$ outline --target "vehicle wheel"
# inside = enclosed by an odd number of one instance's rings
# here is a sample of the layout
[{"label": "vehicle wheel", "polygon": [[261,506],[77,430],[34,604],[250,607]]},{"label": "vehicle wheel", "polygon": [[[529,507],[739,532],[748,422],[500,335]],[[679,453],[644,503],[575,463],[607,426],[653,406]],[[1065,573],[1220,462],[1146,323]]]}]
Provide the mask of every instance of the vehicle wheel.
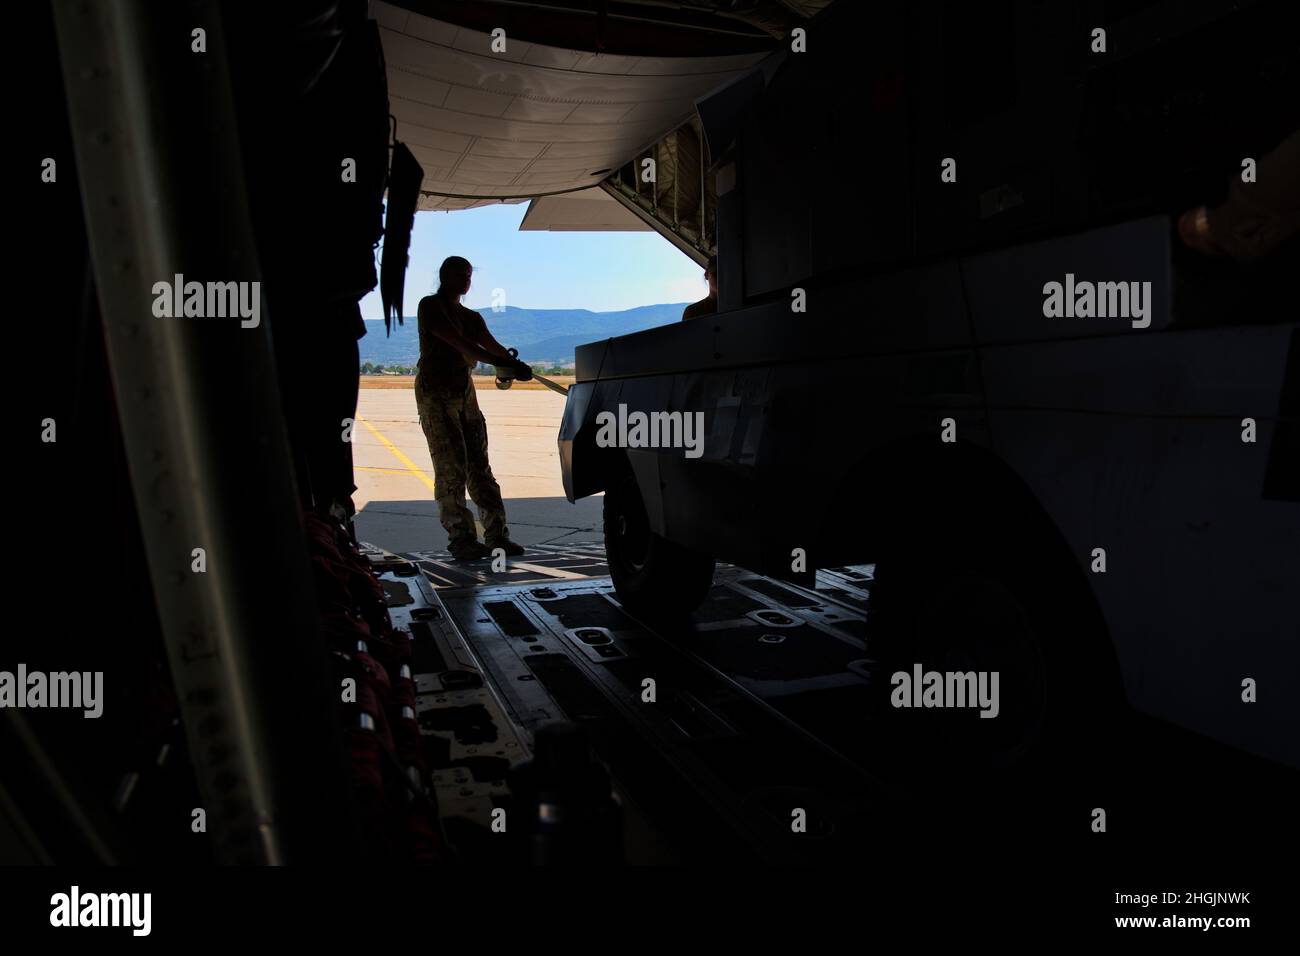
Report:
[{"label": "vehicle wheel", "polygon": [[668,541],[651,530],[642,498],[634,477],[628,474],[606,491],[603,508],[605,544],[608,566],[619,600],[632,611],[653,616],[678,616],[690,613],[703,601],[711,587],[715,563],[713,558]]},{"label": "vehicle wheel", "polygon": [[[1003,524],[996,535],[988,523],[967,521],[936,527],[914,526],[908,543],[881,553],[869,603],[868,654],[878,662],[881,679],[873,703],[888,738],[883,749],[889,763],[921,787],[957,778],[1005,806],[1037,804],[1033,812],[1047,812],[1049,791],[1079,797],[1078,783],[1105,761],[1123,696],[1117,663],[1103,623],[1075,569],[1055,544],[1033,535],[1017,537]],[[912,676],[918,663],[924,672],[999,672],[997,718],[980,718],[978,709],[895,707],[893,676],[901,670]]]}]

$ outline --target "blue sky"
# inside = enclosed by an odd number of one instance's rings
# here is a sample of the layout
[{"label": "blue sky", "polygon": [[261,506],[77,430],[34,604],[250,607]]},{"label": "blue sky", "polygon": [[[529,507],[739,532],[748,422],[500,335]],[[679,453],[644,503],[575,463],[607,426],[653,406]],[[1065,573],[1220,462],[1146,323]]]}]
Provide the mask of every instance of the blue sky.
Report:
[{"label": "blue sky", "polygon": [[[447,255],[462,255],[474,265],[473,285],[464,303],[474,309],[492,306],[493,289],[505,290],[504,305],[524,308],[617,311],[643,305],[695,301],[707,294],[700,267],[655,232],[518,232],[518,227],[529,205],[525,202],[449,212],[420,212],[416,215],[406,279],[403,312],[413,317],[419,299],[436,291],[438,266]],[[381,300],[377,289],[360,302],[364,319],[382,319]]]}]

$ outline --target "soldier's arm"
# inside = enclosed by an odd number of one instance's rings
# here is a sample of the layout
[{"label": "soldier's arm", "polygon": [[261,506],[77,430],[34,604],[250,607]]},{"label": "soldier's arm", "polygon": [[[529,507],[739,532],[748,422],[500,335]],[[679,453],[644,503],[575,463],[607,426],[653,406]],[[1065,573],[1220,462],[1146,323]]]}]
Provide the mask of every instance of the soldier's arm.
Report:
[{"label": "soldier's arm", "polygon": [[480,314],[471,310],[466,309],[471,324],[470,328],[478,344],[489,351],[496,351],[500,353],[500,358],[492,364],[513,368],[516,378],[522,381],[526,381],[532,378],[531,368],[525,363],[515,358],[511,357],[507,349],[492,336]]},{"label": "soldier's arm", "polygon": [[494,338],[491,334],[482,318],[478,313],[474,313],[477,320],[477,327],[479,331],[476,338],[477,344],[491,351],[495,351],[504,356],[508,356],[508,352],[507,348]]},{"label": "soldier's arm", "polygon": [[488,364],[496,365],[512,361],[503,350],[499,353],[486,349],[462,335],[446,321],[441,309],[432,304],[428,304],[428,298],[421,300],[418,316],[419,320],[425,323],[429,332],[435,335],[465,355]]}]

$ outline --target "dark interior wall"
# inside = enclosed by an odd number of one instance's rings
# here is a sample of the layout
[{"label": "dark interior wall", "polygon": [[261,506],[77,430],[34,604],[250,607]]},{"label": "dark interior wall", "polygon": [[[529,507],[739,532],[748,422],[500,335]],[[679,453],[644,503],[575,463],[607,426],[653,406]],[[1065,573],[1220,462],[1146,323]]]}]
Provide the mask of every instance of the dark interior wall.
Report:
[{"label": "dark interior wall", "polygon": [[[1000,0],[987,4],[927,0],[913,3],[836,4],[808,26],[808,52],[790,54],[748,114],[740,140],[738,167],[744,202],[727,207],[743,221],[745,300],[784,294],[791,286],[899,267],[905,263],[1026,240],[1218,200],[1245,156],[1261,156],[1300,122],[1291,92],[1300,86],[1295,33],[1285,29],[1284,3],[1202,6]],[[1107,53],[1091,53],[1091,29],[1107,29]],[[957,161],[956,183],[940,181],[941,161],[949,156]],[[731,223],[720,222],[719,235],[736,235]]]},{"label": "dark interior wall", "polygon": [[[42,851],[64,861],[89,860],[105,850],[122,859],[194,859],[203,846],[173,839],[176,828],[159,810],[169,799],[196,806],[182,735],[170,723],[175,712],[120,431],[96,293],[91,274],[78,178],[52,15],[48,4],[29,4],[10,10],[10,28],[23,45],[21,95],[13,97],[17,128],[23,130],[9,213],[11,272],[5,394],[18,426],[4,469],[7,528],[11,551],[7,602],[10,613],[0,665],[8,671],[23,663],[32,671],[103,671],[103,716],[86,720],[79,711],[29,711],[19,714],[36,733],[60,780],[42,772],[6,713],[0,721],[0,759],[5,785],[31,825],[40,828]],[[74,797],[101,829],[102,848],[97,852],[69,817],[67,797]],[[129,798],[118,808],[124,784],[135,771],[145,771]],[[48,157],[56,161],[56,181],[41,181],[41,162]],[[56,442],[41,441],[45,420],[54,420]],[[159,749],[171,742],[167,768],[155,766]],[[11,833],[24,828],[10,819]]]}]

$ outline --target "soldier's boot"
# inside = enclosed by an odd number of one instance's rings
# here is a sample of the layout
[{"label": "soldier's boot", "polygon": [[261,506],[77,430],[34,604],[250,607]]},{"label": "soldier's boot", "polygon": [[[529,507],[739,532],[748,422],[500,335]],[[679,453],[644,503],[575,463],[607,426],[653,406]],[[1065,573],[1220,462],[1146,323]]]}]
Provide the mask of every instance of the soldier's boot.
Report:
[{"label": "soldier's boot", "polygon": [[461,561],[477,560],[490,557],[492,550],[474,538],[450,542],[448,549],[454,558]]},{"label": "soldier's boot", "polygon": [[525,548],[507,538],[497,538],[486,541],[486,547],[489,549],[501,548],[507,556],[513,557],[522,556],[525,552]]}]

